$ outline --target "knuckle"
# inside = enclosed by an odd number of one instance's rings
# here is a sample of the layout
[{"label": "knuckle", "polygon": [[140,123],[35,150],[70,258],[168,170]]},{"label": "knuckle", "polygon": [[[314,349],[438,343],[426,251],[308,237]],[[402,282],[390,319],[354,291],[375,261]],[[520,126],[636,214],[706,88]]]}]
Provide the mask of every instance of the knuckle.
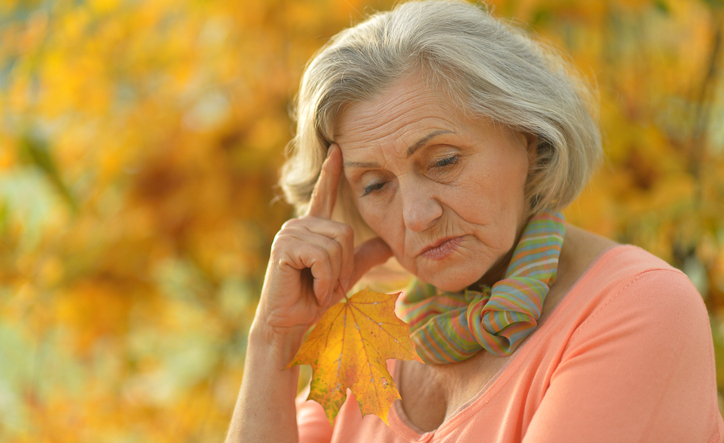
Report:
[{"label": "knuckle", "polygon": [[280,267],[284,267],[293,265],[293,260],[286,254],[279,253],[273,254],[270,258],[270,262],[275,265]]},{"label": "knuckle", "polygon": [[272,242],[271,248],[273,252],[276,249],[282,248],[289,241],[289,237],[283,230],[278,232],[277,233]]},{"label": "knuckle", "polygon": [[272,248],[269,259],[269,263],[278,266],[283,266],[289,264],[289,258],[287,252],[282,248]]},{"label": "knuckle", "polygon": [[274,239],[272,243],[270,255],[273,259],[277,258],[288,250],[291,249],[289,243],[290,245],[290,240],[288,236],[282,235],[277,235]]},{"label": "knuckle", "polygon": [[354,238],[354,230],[350,225],[346,224],[341,224],[341,237],[347,242],[352,242]]},{"label": "knuckle", "polygon": [[321,245],[315,244],[310,244],[313,257],[319,260],[325,260],[329,261],[329,254],[326,248],[322,247]]},{"label": "knuckle", "polygon": [[296,227],[300,224],[300,219],[298,218],[295,218],[288,220],[283,224],[281,229],[282,231],[292,229]]},{"label": "knuckle", "polygon": [[343,249],[342,245],[338,242],[334,240],[331,240],[330,248],[332,253],[336,256],[334,257],[339,257],[342,255]]}]

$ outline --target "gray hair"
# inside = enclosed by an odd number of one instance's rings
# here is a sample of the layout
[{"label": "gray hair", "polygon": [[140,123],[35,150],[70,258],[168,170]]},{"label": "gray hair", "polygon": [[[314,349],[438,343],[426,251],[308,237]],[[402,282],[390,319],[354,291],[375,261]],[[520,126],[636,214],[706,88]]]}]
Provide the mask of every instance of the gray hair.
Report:
[{"label": "gray hair", "polygon": [[307,66],[296,101],[297,132],[288,146],[288,158],[283,168],[280,183],[288,201],[301,211],[307,206],[329,147],[333,142],[334,119],[342,107],[349,104],[369,101],[409,73],[421,73],[430,85],[444,92],[469,115],[487,117],[514,130],[539,136],[538,161],[528,178],[526,193],[533,214],[546,210],[559,210],[571,203],[587,183],[601,156],[601,139],[598,125],[595,93],[576,73],[572,65],[552,49],[527,37],[523,32],[492,17],[487,9],[456,0],[427,0],[403,3],[391,11],[373,15],[363,22],[336,35],[319,51]]}]

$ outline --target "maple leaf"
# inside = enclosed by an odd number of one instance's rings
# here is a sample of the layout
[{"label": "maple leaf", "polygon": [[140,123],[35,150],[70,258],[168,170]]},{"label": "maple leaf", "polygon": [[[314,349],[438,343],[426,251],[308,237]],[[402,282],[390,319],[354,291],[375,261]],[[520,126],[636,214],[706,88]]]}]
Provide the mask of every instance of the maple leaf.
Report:
[{"label": "maple leaf", "polygon": [[313,375],[308,398],[321,404],[331,424],[346,398],[348,388],[356,395],[362,415],[375,414],[388,424],[387,417],[390,406],[400,396],[396,386],[386,367],[386,359],[414,360],[421,361],[409,336],[410,327],[394,314],[395,303],[400,293],[390,294],[378,293],[365,288],[342,303],[333,306],[324,314],[305,340],[290,365],[308,364],[313,367]]}]

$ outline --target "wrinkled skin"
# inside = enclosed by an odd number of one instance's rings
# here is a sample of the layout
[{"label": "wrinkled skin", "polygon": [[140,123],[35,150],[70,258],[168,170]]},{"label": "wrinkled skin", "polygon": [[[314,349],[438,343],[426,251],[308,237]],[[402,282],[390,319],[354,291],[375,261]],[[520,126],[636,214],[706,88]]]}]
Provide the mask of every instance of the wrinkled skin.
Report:
[{"label": "wrinkled skin", "polygon": [[525,193],[526,179],[535,159],[537,138],[495,124],[488,118],[471,118],[456,109],[448,97],[427,88],[420,78],[412,76],[403,79],[373,101],[352,104],[346,107],[337,119],[335,141],[341,149],[344,161],[344,174],[350,185],[356,206],[362,218],[388,245],[401,265],[419,278],[444,290],[456,291],[477,283],[490,283],[499,279],[505,270],[513,247],[529,216]]}]

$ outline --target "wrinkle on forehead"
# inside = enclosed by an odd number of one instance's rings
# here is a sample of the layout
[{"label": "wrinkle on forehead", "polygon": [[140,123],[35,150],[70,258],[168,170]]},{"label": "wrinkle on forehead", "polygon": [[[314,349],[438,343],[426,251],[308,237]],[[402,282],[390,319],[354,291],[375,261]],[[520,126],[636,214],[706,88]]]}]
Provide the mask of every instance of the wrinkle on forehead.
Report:
[{"label": "wrinkle on forehead", "polygon": [[335,125],[335,142],[339,144],[343,152],[350,153],[360,148],[377,148],[393,146],[398,156],[406,156],[408,147],[430,132],[438,130],[455,131],[458,126],[454,120],[455,109],[445,95],[435,92],[417,76],[410,76],[403,79],[386,90],[375,99],[369,102],[350,104],[341,111]]}]

